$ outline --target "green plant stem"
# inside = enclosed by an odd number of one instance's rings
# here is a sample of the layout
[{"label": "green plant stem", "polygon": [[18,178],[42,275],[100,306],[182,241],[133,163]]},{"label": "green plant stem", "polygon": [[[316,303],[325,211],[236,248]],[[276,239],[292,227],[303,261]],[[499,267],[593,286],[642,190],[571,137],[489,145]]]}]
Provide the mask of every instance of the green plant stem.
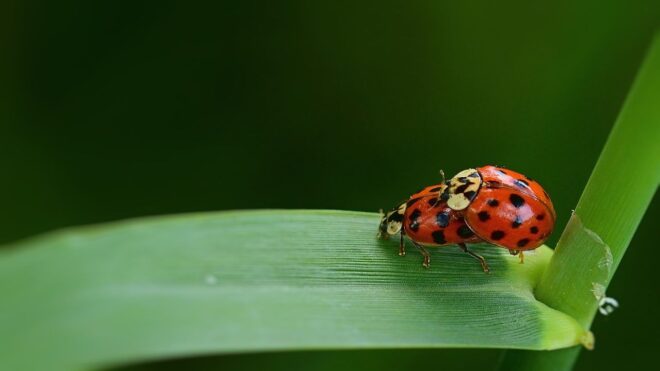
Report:
[{"label": "green plant stem", "polygon": [[[660,152],[660,34],[655,39],[579,202],[573,215],[561,237],[554,254],[535,291],[536,297],[542,302],[574,317],[586,329],[590,328],[600,301],[638,226],[660,182],[659,162]],[[580,353],[580,347],[551,352],[509,351],[504,357],[501,370],[570,370]]]}]

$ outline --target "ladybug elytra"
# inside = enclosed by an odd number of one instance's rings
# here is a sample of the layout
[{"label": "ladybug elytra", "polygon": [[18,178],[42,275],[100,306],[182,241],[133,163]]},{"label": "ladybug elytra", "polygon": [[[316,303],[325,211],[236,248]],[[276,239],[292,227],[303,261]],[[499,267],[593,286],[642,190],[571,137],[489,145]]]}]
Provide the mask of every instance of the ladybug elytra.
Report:
[{"label": "ladybug elytra", "polygon": [[408,200],[382,216],[378,235],[383,239],[399,233],[400,241],[399,255],[405,255],[404,234],[418,248],[424,257],[423,266],[428,268],[430,264],[430,255],[424,246],[440,246],[455,244],[479,261],[484,271],[489,273],[489,268],[484,258],[468,249],[466,243],[486,242],[508,249],[511,254],[520,256],[521,264],[523,260],[523,251],[535,249],[544,243],[552,231],[556,216],[552,203],[548,195],[537,182],[521,174],[508,169],[492,166],[485,166],[480,168],[463,170],[450,179],[439,184],[427,187],[411,196]]}]

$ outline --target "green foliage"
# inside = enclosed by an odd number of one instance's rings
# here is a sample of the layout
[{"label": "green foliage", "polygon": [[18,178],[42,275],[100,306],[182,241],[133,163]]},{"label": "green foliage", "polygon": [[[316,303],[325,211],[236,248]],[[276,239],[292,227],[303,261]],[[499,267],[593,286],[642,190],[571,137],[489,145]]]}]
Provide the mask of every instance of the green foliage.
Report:
[{"label": "green foliage", "polygon": [[431,270],[421,268],[421,256],[412,250],[404,259],[396,255],[397,241],[380,242],[375,236],[379,218],[377,214],[335,211],[259,211],[200,214],[140,220],[61,232],[15,245],[0,258],[0,291],[4,304],[0,325],[4,341],[0,369],[67,369],[204,353],[223,353],[274,350],[433,347],[475,347],[537,349],[553,349],[577,344],[585,333],[574,319],[535,300],[532,291],[552,253],[546,246],[528,255],[524,265],[502,249],[487,245],[474,247],[490,262],[492,274],[484,274],[477,262],[454,246],[434,251]]}]

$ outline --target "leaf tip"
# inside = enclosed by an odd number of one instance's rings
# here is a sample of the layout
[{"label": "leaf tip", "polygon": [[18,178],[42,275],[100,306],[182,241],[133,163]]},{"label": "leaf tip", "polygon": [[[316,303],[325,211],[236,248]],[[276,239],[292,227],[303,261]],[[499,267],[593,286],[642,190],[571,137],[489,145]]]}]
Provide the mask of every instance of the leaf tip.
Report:
[{"label": "leaf tip", "polygon": [[590,331],[586,331],[580,338],[580,343],[588,350],[593,350],[594,348],[595,342],[595,338],[592,332]]}]

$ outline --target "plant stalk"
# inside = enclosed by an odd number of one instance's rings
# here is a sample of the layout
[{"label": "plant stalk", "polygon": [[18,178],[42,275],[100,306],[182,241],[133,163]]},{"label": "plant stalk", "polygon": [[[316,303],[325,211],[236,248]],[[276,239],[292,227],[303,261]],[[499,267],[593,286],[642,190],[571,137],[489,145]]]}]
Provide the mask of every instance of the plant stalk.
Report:
[{"label": "plant stalk", "polygon": [[[605,291],[629,244],[660,182],[660,33],[654,40],[598,161],[584,190],[573,215],[561,236],[554,254],[535,291],[536,298],[551,307],[571,315],[586,329],[590,328],[600,302],[605,296]],[[505,370],[571,370],[580,353],[580,346],[551,352],[537,351],[507,351],[499,368]],[[593,346],[586,338],[585,347]]]}]

